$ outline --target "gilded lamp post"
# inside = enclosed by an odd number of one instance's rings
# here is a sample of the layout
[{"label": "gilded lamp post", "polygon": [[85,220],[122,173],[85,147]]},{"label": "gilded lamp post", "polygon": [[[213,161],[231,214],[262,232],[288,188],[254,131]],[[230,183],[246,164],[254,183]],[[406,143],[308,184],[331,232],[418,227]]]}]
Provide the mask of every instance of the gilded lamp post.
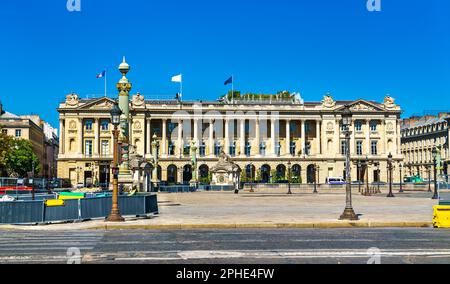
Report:
[{"label": "gilded lamp post", "polygon": [[128,80],[125,75],[130,71],[130,67],[123,56],[123,61],[118,68],[122,75],[122,77],[116,85],[119,92],[119,107],[122,113],[120,117],[120,130],[119,141],[121,145],[122,150],[120,154],[121,156],[122,163],[119,168],[120,168],[120,175],[130,175],[129,164],[129,125],[129,95],[132,85]]},{"label": "gilded lamp post", "polygon": [[346,179],[346,206],[344,211],[339,220],[359,220],[358,216],[356,215],[352,206],[351,177],[350,160],[350,126],[352,122],[352,114],[349,106],[347,104],[342,112],[342,124],[344,129],[345,137],[345,153],[346,163],[345,167]]}]

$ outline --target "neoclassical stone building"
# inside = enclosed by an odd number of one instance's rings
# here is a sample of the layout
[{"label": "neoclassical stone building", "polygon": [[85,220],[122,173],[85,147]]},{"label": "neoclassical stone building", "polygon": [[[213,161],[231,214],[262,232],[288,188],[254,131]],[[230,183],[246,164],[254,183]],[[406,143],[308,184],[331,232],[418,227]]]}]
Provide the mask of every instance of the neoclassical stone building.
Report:
[{"label": "neoclassical stone building", "polygon": [[428,178],[430,168],[433,164],[432,150],[435,146],[439,151],[441,155],[443,163],[443,173],[447,176],[450,162],[449,137],[450,137],[450,113],[441,113],[437,116],[411,117],[402,121],[401,131],[402,153],[405,159],[405,165],[406,173],[411,176],[418,175],[423,178]]},{"label": "neoclassical stone building", "polygon": [[[395,167],[403,160],[400,145],[400,121],[401,109],[388,95],[382,103],[360,99],[355,101],[336,101],[328,94],[322,102],[304,102],[298,95],[289,97],[279,95],[269,96],[248,95],[236,100],[195,102],[171,100],[153,100],[137,93],[130,100],[130,143],[136,146],[137,153],[152,161],[151,143],[154,136],[159,144],[159,156],[158,179],[164,182],[175,183],[190,182],[192,171],[196,170],[200,179],[207,178],[210,170],[218,161],[222,151],[249,176],[257,177],[261,180],[268,181],[276,175],[284,178],[290,164],[293,176],[298,176],[302,183],[311,183],[315,179],[324,184],[326,177],[343,177],[345,162],[343,150],[344,137],[341,127],[341,112],[345,105],[349,105],[354,115],[351,136],[352,180],[358,180],[356,162],[361,159],[369,159],[368,181],[387,180],[387,155],[393,153]],[[108,183],[112,156],[112,128],[109,111],[115,100],[106,97],[95,99],[81,99],[75,94],[68,94],[66,101],[59,105],[61,137],[58,171],[61,178],[70,178],[73,184],[91,179],[100,183]],[[197,147],[197,169],[192,169],[190,150],[193,141]],[[395,181],[399,182],[399,171],[395,171]],[[379,178],[376,163],[380,170]]]}]

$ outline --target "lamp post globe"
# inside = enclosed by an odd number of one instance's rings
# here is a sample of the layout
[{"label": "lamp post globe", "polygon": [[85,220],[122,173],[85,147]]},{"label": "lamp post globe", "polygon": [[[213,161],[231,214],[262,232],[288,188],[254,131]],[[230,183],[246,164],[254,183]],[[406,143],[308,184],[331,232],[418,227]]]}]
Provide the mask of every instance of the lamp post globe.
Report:
[{"label": "lamp post globe", "polygon": [[114,104],[110,111],[110,113],[112,121],[113,126],[117,127],[120,123],[120,117],[122,114],[122,112],[117,103],[115,104]]}]

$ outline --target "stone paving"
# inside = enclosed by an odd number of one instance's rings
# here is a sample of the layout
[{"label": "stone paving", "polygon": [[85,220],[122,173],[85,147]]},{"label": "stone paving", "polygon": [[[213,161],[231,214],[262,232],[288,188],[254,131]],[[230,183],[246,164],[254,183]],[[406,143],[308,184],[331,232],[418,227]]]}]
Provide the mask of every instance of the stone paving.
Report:
[{"label": "stone paving", "polygon": [[107,224],[101,220],[67,224],[58,224],[35,226],[0,226],[1,229],[54,230],[64,230],[98,228],[118,229],[123,228],[148,229],[181,228],[228,228],[251,227],[338,227],[347,226],[412,227],[431,226],[433,207],[438,202],[430,199],[431,194],[424,192],[410,192],[403,194],[396,193],[396,198],[386,198],[386,193],[374,196],[362,196],[356,192],[353,193],[353,203],[356,214],[361,214],[359,222],[347,222],[337,220],[345,207],[345,191],[329,192],[324,192],[316,194],[306,191],[298,191],[291,195],[274,190],[251,193],[242,191],[238,196],[232,192],[213,192],[179,193],[175,194],[163,193],[158,194],[160,214],[150,219],[141,219],[131,218],[125,223],[115,224]]}]

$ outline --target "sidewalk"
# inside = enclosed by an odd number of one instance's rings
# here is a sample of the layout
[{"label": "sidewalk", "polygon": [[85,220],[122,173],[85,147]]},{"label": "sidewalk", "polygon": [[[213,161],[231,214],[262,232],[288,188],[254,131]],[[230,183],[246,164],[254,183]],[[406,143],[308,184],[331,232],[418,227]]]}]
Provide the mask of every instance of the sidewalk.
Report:
[{"label": "sidewalk", "polygon": [[337,220],[345,207],[345,192],[312,194],[308,192],[297,192],[293,195],[288,195],[283,192],[264,192],[252,193],[247,192],[237,195],[232,192],[206,192],[171,194],[163,193],[158,195],[160,214],[149,219],[128,218],[126,223],[106,223],[102,220],[97,220],[78,223],[31,226],[21,226],[1,225],[0,229],[47,230],[117,229],[174,229],[229,228],[331,228],[354,227],[428,227],[432,226],[433,207],[438,202],[429,198],[427,193],[416,193],[396,194],[396,198],[386,198],[385,194],[368,197],[353,193],[353,202],[355,213],[360,214],[360,221],[352,222]]}]

